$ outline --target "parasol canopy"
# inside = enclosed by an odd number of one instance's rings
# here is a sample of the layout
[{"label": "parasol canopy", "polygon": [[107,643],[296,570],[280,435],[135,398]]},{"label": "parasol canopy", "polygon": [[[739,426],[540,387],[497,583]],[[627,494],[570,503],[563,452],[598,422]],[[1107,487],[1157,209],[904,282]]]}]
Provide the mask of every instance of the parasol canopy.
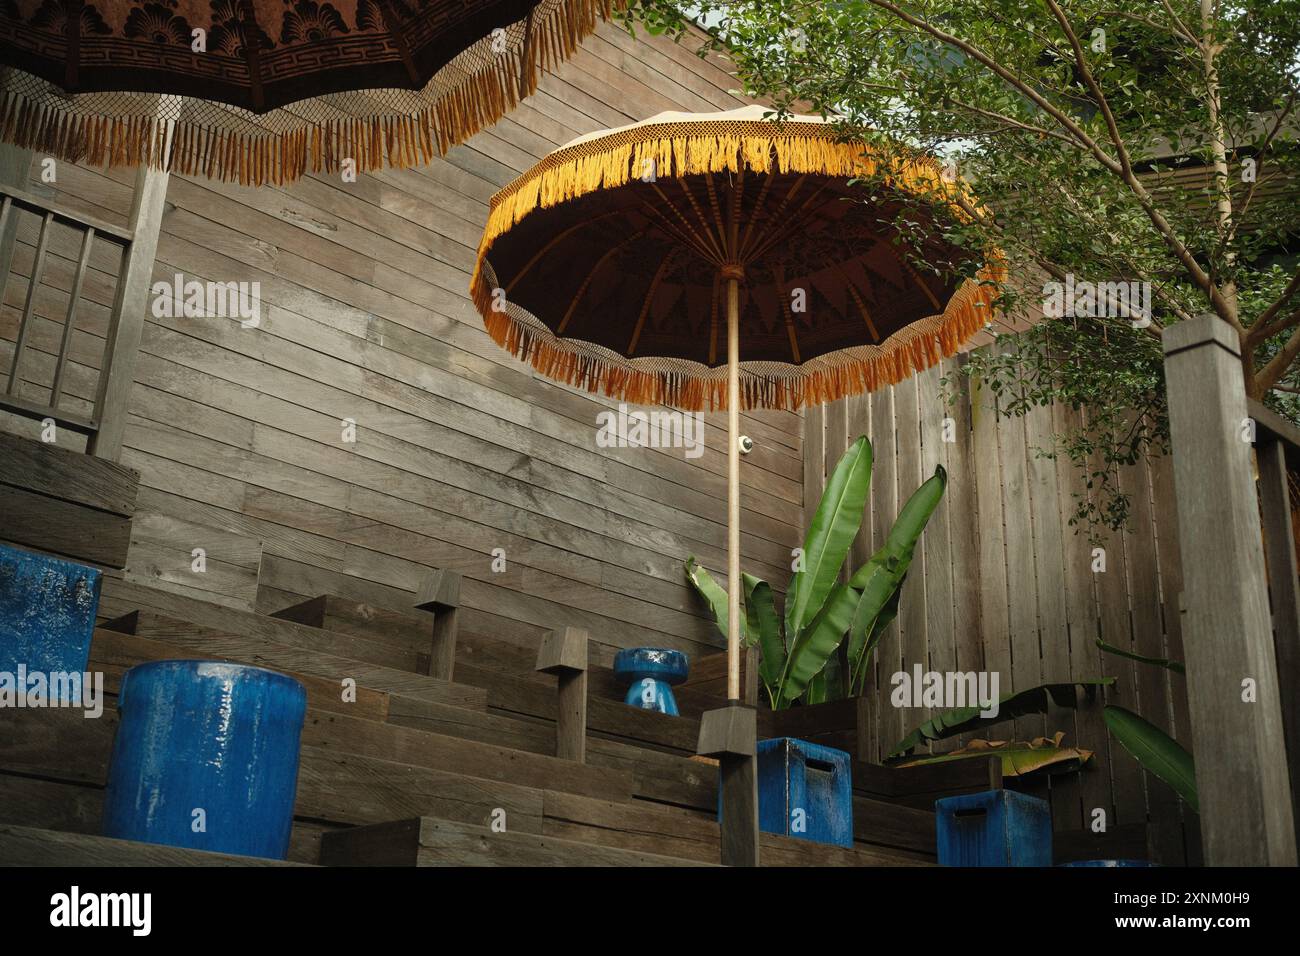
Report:
[{"label": "parasol canopy", "polygon": [[[934,217],[933,196],[953,188],[934,161],[891,162],[865,153],[862,144],[840,142],[833,127],[818,118],[796,117],[777,126],[758,106],[717,114],[661,114],[643,122],[580,138],[553,152],[494,196],[470,291],[494,340],[551,377],[637,403],[662,403],[689,410],[726,406],[726,279],[738,277],[742,407],[795,408],[881,387],[937,363],[990,320],[998,268],[992,264],[971,281],[953,277],[966,254],[934,236],[906,255],[891,224],[903,210],[914,220]],[[890,186],[864,202],[864,189],[849,180],[883,171]],[[918,268],[917,257],[938,268]]]},{"label": "parasol canopy", "polygon": [[[494,196],[471,283],[472,297],[493,339],[547,376],[635,403],[662,403],[689,410],[726,407],[728,415],[728,695],[738,700],[740,630],[739,409],[760,407],[793,409],[888,385],[939,362],[989,321],[1002,269],[996,253],[983,266],[936,231],[922,230],[919,249],[898,233],[896,223],[933,221],[938,214],[969,216],[975,208],[959,182],[949,182],[933,159],[879,154],[838,138],[835,128],[817,118],[797,117],[777,125],[757,106],[716,114],[663,113],[640,123],[579,138],[553,152]],[[872,181],[869,189],[853,183],[854,177]]]},{"label": "parasol canopy", "polygon": [[78,162],[165,166],[179,172],[255,184],[292,181],[306,172],[336,172],[344,158],[355,161],[357,172],[424,163],[497,120],[535,88],[541,72],[557,66],[620,0],[189,0],[0,0],[0,54],[7,69],[0,105],[0,139]]}]

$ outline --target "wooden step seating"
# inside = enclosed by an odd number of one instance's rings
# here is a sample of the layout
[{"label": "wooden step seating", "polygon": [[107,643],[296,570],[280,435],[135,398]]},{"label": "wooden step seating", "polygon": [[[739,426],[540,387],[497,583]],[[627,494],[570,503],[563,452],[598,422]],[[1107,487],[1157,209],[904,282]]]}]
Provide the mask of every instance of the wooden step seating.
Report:
[{"label": "wooden step seating", "polygon": [[[92,646],[92,669],[105,671],[111,693],[125,669],[141,661],[170,657],[221,657],[277,667],[301,679],[307,687],[310,707],[304,732],[292,860],[317,862],[323,837],[341,828],[424,816],[480,828],[491,823],[494,811],[505,810],[509,833],[551,837],[610,848],[704,862],[717,860],[716,771],[708,764],[652,747],[591,736],[586,766],[553,758],[554,730],[540,719],[482,709],[483,697],[458,693],[448,705],[426,689],[434,678],[402,671],[400,680],[380,667],[358,680],[356,703],[344,704],[337,694],[339,667],[359,673],[359,662],[333,653],[346,650],[338,632],[275,620],[269,625],[249,614],[140,586],[112,582],[104,612],[119,613],[130,603],[202,619],[205,625],[146,609],[130,620],[153,637],[100,628]],[[0,715],[0,822],[94,833],[117,715],[110,700],[102,719],[90,720],[68,710],[13,711]],[[858,808],[860,844],[852,851],[774,838],[767,862],[902,865],[933,861],[933,817],[920,811],[899,817],[897,807],[874,807],[869,799]],[[328,646],[328,653],[312,654],[313,641]],[[554,695],[547,678],[532,683]]]},{"label": "wooden step seating", "polygon": [[[321,839],[343,826],[386,822],[417,814],[485,828],[503,810],[508,833],[551,837],[598,846],[708,863],[718,859],[718,827],[709,813],[632,800],[621,774],[554,760],[349,717],[310,711],[303,738],[292,859],[316,863]],[[92,833],[98,829],[98,812],[118,716],[110,707],[100,719],[89,721],[73,710],[13,711],[3,717],[7,731],[0,740],[0,767],[23,776],[0,775],[0,821]],[[764,835],[765,860],[772,865],[906,865],[933,860],[932,854],[867,846],[846,850]]]},{"label": "wooden step seating", "polygon": [[139,636],[165,639],[169,643],[201,644],[219,656],[255,663],[248,655],[258,655],[269,667],[334,678],[351,677],[371,688],[426,700],[479,709],[485,707],[485,692],[480,688],[440,680],[416,673],[407,661],[372,642],[221,605],[130,582],[115,579],[105,581],[100,607],[100,619],[120,630],[128,629]]},{"label": "wooden step seating", "polygon": [[0,866],[25,867],[35,866],[118,867],[232,866],[297,866],[302,864],[128,841],[87,834],[0,824]]},{"label": "wooden step seating", "polygon": [[322,844],[322,862],[326,865],[361,866],[562,866],[577,867],[717,865],[665,856],[659,854],[601,846],[531,833],[493,832],[491,828],[422,817],[333,832],[326,835]]}]

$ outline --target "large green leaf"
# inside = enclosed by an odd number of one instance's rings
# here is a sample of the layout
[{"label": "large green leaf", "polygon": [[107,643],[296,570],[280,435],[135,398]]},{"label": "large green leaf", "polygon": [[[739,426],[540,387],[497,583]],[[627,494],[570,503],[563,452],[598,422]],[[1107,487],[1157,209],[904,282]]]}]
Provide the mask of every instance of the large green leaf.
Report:
[{"label": "large green leaf", "polygon": [[[716,625],[724,637],[728,637],[728,594],[697,561],[694,556],[689,556],[685,563],[686,574],[691,583],[708,604],[714,616]],[[748,644],[748,637],[744,632],[744,618],[742,614],[742,642]]]},{"label": "large green leaf", "polygon": [[[904,577],[884,606],[870,623],[870,629],[860,647],[854,647],[859,642],[855,641],[849,648],[851,672],[850,693],[860,694],[864,691],[871,660],[885,631],[897,615]],[[854,624],[850,632],[850,640],[855,637],[853,628],[859,627],[857,612],[863,612],[867,599],[865,591],[855,616]],[[862,615],[867,616],[869,610]]]},{"label": "large green leaf", "polygon": [[1176,661],[1146,656],[1127,651],[1098,639],[1095,644],[1104,652],[1140,662],[1159,666],[1180,674],[1185,674],[1185,667],[1183,663]]},{"label": "large green leaf", "polygon": [[1063,745],[1063,732],[1058,732],[1051,738],[1040,737],[1032,741],[1010,741],[992,742],[979,739],[973,740],[963,748],[943,754],[919,756],[893,765],[900,768],[931,765],[967,759],[997,757],[1001,760],[1003,777],[1022,776],[1045,770],[1051,773],[1069,772],[1081,769],[1092,761],[1093,752]]},{"label": "large green leaf", "polygon": [[745,605],[748,633],[751,639],[756,639],[760,652],[759,675],[771,700],[775,705],[776,690],[785,662],[785,650],[780,630],[780,621],[775,609],[772,591],[768,583],[748,573],[742,573],[745,590]]},{"label": "large green leaf", "polygon": [[778,706],[788,706],[804,694],[810,681],[822,671],[830,655],[834,653],[849,629],[861,593],[844,584],[838,584],[832,590],[820,612],[791,645],[778,690]]},{"label": "large green leaf", "polygon": [[806,536],[803,551],[803,569],[793,576],[787,593],[786,612],[786,633],[790,640],[795,640],[820,612],[836,582],[850,547],[859,530],[869,490],[872,464],[872,448],[866,437],[862,435],[847,449],[830,476]]},{"label": "large green leaf", "polygon": [[1104,708],[1104,718],[1110,732],[1146,770],[1170,785],[1189,806],[1199,812],[1198,796],[1196,788],[1193,757],[1189,752],[1160,729],[1136,714],[1119,706],[1109,705]]},{"label": "large green leaf", "polygon": [[913,559],[916,543],[945,492],[947,476],[942,466],[937,466],[934,475],[920,486],[905,503],[887,537],[885,544],[851,577],[850,586],[861,591],[861,600],[855,611],[849,635],[848,656],[852,686],[861,686],[872,654],[884,630],[896,615],[901,586]]},{"label": "large green leaf", "polygon": [[1011,693],[1000,698],[998,714],[994,717],[980,717],[982,709],[979,705],[958,708],[937,714],[914,730],[890,751],[888,758],[896,758],[909,753],[918,746],[930,740],[937,740],[969,731],[978,731],[1021,716],[1045,713],[1052,702],[1058,707],[1073,708],[1077,706],[1076,688],[1082,688],[1091,700],[1097,688],[1114,684],[1116,678],[1099,678],[1072,682],[1047,684],[1023,691]]},{"label": "large green leaf", "polygon": [[[870,588],[873,579],[880,575],[900,581],[910,565],[916,544],[929,519],[941,500],[946,488],[947,476],[946,471],[941,465],[936,467],[934,475],[923,483],[910,497],[900,512],[886,539],[885,545],[851,577],[850,583],[855,589],[864,590]],[[881,606],[889,597],[882,587]]]}]

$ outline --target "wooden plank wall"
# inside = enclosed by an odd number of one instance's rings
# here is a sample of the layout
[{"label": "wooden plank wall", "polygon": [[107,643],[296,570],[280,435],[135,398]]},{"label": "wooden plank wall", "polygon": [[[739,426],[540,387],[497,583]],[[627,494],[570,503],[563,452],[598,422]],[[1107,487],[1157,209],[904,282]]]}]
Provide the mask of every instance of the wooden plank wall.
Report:
[{"label": "wooden plank wall", "polygon": [[[1086,493],[1083,476],[1069,461],[1041,457],[1056,435],[1078,422],[1078,413],[1059,407],[1040,408],[1022,419],[996,416],[991,394],[956,373],[961,356],[893,388],[806,411],[805,511],[810,514],[837,459],[851,440],[864,433],[873,441],[875,463],[870,503],[852,558],[855,568],[881,545],[902,503],[940,463],[950,474],[946,496],[927,527],[905,585],[899,616],[883,643],[870,687],[867,725],[858,731],[865,756],[878,761],[902,736],[930,715],[925,709],[898,709],[889,704],[890,676],[919,662],[927,670],[998,671],[1002,694],[1046,682],[1109,675],[1119,679],[1110,701],[1138,711],[1188,744],[1187,700],[1181,677],[1099,652],[1096,638],[1146,655],[1182,659],[1176,599],[1181,588],[1170,460],[1164,457],[1142,462],[1120,475],[1135,504],[1130,529],[1104,539],[1105,573],[1093,573],[1094,545],[1069,525],[1077,494]],[[1064,730],[1068,742],[1097,752],[1095,767],[1087,772],[1058,776],[1031,791],[1051,800],[1058,830],[1091,827],[1095,808],[1105,810],[1107,827],[1151,823],[1154,841],[1167,861],[1183,860],[1182,809],[1170,788],[1151,778],[1106,733],[1099,700],[1073,711],[1066,709],[1001,725],[982,736],[1006,740],[1013,730],[1019,740]],[[943,441],[944,419],[950,419],[952,442]]]},{"label": "wooden plank wall", "polygon": [[[556,626],[576,625],[608,645],[667,645],[698,654],[721,645],[721,637],[685,584],[681,561],[695,553],[709,568],[725,568],[725,417],[708,415],[706,454],[690,460],[680,450],[597,448],[597,413],[615,404],[544,380],[497,348],[465,294],[490,195],[558,145],[586,132],[639,120],[664,110],[716,111],[741,105],[722,62],[696,58],[692,44],[638,36],[606,24],[517,111],[427,168],[362,176],[356,184],[313,176],[289,188],[256,190],[173,176],[170,183],[154,280],[260,281],[262,325],[248,330],[232,319],[152,318],[145,329],[122,461],[141,472],[140,514],[132,573],[165,586],[204,590],[246,607],[255,595],[248,578],[254,548],[304,567],[411,590],[429,565],[463,572],[464,629],[528,645]],[[743,517],[746,568],[784,587],[802,516],[802,427],[799,415],[777,412],[745,418],[758,447],[747,459]],[[59,165],[56,186],[33,180],[29,188],[120,223],[129,207],[132,174]],[[112,288],[111,263],[97,263],[82,293],[89,301],[69,383],[74,400],[91,396]],[[38,342],[48,366],[62,320],[59,294],[51,294]],[[66,289],[76,249],[66,240],[54,246],[47,281]],[[0,338],[11,343],[25,283],[15,280],[5,298]],[[189,568],[194,547],[205,547],[210,577],[200,582]],[[18,269],[31,260],[34,227],[19,229]],[[343,419],[357,421],[356,443],[343,442]],[[504,549],[505,571],[491,569],[496,548]]]}]

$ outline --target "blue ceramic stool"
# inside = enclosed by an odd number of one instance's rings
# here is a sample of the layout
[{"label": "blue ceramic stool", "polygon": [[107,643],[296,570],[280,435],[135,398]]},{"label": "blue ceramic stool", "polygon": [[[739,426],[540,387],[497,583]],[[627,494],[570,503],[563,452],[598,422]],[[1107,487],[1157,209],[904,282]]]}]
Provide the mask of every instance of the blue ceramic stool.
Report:
[{"label": "blue ceramic stool", "polygon": [[853,846],[851,755],[844,751],[792,738],[762,740],[757,743],[759,818],[760,830],[810,841],[848,847]]},{"label": "blue ceramic stool", "polygon": [[16,690],[21,667],[25,679],[37,673],[44,675],[45,686],[57,686],[50,676],[58,674],[82,675],[86,669],[101,587],[101,572],[94,568],[6,546],[0,544],[0,673],[13,675]]},{"label": "blue ceramic stool", "polygon": [[119,693],[120,722],[114,744],[103,810],[104,836],[234,854],[283,859],[288,851],[296,789],[300,738],[306,707],[306,692],[299,682],[274,671],[216,661],[171,660],[142,664],[125,673]]},{"label": "blue ceramic stool", "polygon": [[1052,865],[1052,833],[1049,803],[1045,800],[1008,790],[994,790],[937,800],[935,805],[937,832],[938,861],[940,865],[970,867],[1046,867]]},{"label": "blue ceramic stool", "polygon": [[632,681],[624,701],[630,706],[676,716],[680,713],[671,687],[684,681],[688,673],[688,660],[685,654],[676,650],[652,648],[631,648],[618,651],[614,663],[614,672],[618,677]]}]

